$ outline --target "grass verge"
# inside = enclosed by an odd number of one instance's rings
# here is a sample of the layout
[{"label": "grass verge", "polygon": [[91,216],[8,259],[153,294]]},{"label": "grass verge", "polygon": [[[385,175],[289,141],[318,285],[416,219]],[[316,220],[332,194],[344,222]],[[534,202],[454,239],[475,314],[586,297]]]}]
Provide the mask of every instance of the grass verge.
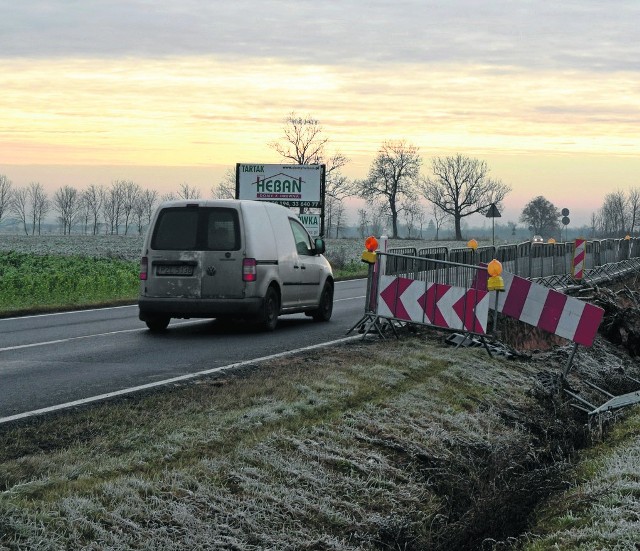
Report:
[{"label": "grass verge", "polygon": [[130,261],[105,258],[94,258],[78,256],[38,255],[13,252],[0,252],[0,313],[4,315],[26,311],[74,307],[129,300],[138,295],[138,264]]},{"label": "grass verge", "polygon": [[388,549],[474,549],[489,537],[500,540],[523,529],[523,520],[541,498],[557,488],[579,426],[561,421],[543,403],[549,396],[524,391],[536,386],[535,366],[502,358],[490,358],[484,350],[456,350],[420,336],[405,340],[369,343],[358,341],[327,351],[283,359],[237,373],[48,417],[0,429],[0,549],[306,549],[325,550]]},{"label": "grass verge", "polygon": [[521,548],[525,551],[544,551],[551,549],[562,551],[614,549],[623,550],[636,550],[640,539],[640,529],[638,521],[640,517],[640,477],[638,473],[640,462],[640,441],[638,437],[640,426],[640,415],[636,413],[616,424],[606,440],[583,452],[574,477],[567,490],[538,510],[533,534],[526,538],[527,543]]}]

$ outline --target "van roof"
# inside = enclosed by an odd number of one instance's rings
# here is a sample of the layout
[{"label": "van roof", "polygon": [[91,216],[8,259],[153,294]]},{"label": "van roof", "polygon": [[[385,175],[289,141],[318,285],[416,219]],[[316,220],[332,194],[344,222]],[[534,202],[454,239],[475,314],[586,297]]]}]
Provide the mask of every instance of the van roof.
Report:
[{"label": "van roof", "polygon": [[177,200],[172,200],[162,201],[157,208],[196,206],[206,207],[225,206],[240,206],[249,203],[253,204],[257,203],[265,205],[266,208],[276,208],[290,210],[283,206],[267,201],[259,201],[235,199],[181,199]]}]

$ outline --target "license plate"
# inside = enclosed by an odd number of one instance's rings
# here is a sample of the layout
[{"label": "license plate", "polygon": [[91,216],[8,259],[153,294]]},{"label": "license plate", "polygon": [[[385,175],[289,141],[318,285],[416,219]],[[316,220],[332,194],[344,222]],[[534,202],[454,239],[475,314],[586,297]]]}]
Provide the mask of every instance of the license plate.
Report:
[{"label": "license plate", "polygon": [[156,267],[156,274],[160,276],[189,276],[193,275],[193,266],[189,265],[160,265]]}]

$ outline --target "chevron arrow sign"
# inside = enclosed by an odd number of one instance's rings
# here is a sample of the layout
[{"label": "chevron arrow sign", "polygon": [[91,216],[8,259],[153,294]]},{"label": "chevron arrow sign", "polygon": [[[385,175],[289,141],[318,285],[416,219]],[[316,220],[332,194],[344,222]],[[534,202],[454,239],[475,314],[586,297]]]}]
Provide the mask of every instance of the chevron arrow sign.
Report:
[{"label": "chevron arrow sign", "polygon": [[377,306],[377,314],[382,317],[392,318],[450,329],[482,334],[486,333],[489,306],[489,292],[479,289],[470,289],[391,276],[380,276]]}]

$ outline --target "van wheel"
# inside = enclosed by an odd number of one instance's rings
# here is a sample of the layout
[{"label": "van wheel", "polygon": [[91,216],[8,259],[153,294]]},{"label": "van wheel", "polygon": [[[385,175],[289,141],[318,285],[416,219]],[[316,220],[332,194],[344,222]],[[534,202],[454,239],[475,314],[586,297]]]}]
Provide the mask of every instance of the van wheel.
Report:
[{"label": "van wheel", "polygon": [[319,305],[317,309],[312,311],[311,315],[314,321],[320,321],[324,322],[329,321],[332,315],[333,303],[333,286],[327,282],[324,287],[321,296]]},{"label": "van wheel", "polygon": [[151,332],[160,332],[165,331],[170,321],[170,317],[164,316],[152,316],[154,317],[149,317],[144,321]]},{"label": "van wheel", "polygon": [[274,287],[269,287],[266,293],[263,303],[262,316],[260,322],[259,321],[261,328],[267,331],[273,331],[276,327],[280,310],[280,300],[277,292]]}]

